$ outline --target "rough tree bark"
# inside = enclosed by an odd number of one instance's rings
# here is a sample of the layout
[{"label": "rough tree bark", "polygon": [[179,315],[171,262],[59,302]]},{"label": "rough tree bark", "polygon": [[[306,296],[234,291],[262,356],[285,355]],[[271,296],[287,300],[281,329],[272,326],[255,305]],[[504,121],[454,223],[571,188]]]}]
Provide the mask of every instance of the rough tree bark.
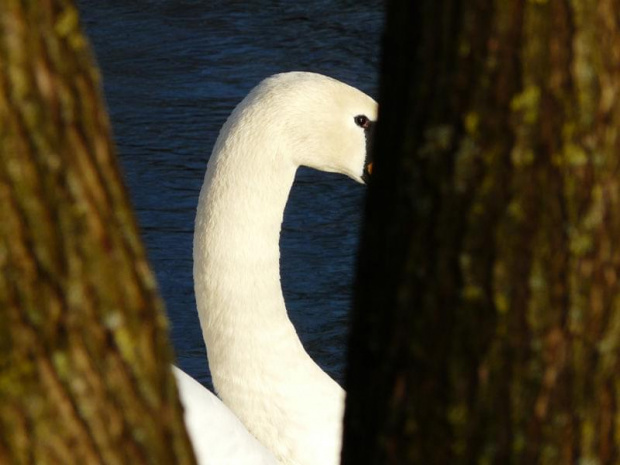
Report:
[{"label": "rough tree bark", "polygon": [[194,463],[169,365],[171,358],[163,309],[120,178],[96,69],[85,38],[80,29],[77,11],[71,0],[2,0],[0,10],[0,463],[21,464],[98,464]]},{"label": "rough tree bark", "polygon": [[375,180],[370,186],[351,339],[344,464],[611,464],[620,462],[620,363],[620,176],[620,1],[616,0],[469,0],[388,1],[380,102],[382,111],[377,132]]}]

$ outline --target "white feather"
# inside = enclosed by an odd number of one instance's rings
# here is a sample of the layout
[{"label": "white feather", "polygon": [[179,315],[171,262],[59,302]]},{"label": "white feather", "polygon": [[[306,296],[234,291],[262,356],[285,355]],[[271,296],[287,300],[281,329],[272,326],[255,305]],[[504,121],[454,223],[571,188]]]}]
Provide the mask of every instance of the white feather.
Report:
[{"label": "white feather", "polygon": [[194,449],[199,465],[276,465],[277,461],[274,456],[251,435],[235,415],[213,394],[198,382],[177,367],[173,367],[173,373],[176,378],[181,400],[185,407],[185,421]]}]

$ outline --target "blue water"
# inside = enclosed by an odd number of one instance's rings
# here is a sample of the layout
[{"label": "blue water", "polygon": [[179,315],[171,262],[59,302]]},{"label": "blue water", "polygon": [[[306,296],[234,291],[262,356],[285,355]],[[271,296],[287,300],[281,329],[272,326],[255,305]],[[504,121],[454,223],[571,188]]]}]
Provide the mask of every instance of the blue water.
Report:
[{"label": "blue water", "polygon": [[[267,1],[151,0],[78,0],[83,21],[92,42],[103,75],[105,92],[122,164],[149,256],[167,307],[178,365],[206,384],[210,383],[204,345],[195,308],[192,278],[192,239],[195,210],[207,160],[218,132],[230,111],[259,80],[277,72],[303,70],[323,73],[345,81],[376,97],[379,44],[383,18],[381,0],[292,2]],[[364,192],[364,188],[345,177],[302,169],[298,174],[285,215],[281,244],[282,283],[289,313],[310,355],[339,382],[343,379],[347,325]]]}]

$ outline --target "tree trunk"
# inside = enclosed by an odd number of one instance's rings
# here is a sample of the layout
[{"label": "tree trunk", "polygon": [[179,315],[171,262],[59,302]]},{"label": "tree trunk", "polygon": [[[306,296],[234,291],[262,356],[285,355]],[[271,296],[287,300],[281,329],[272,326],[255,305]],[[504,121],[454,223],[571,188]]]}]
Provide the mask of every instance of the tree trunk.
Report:
[{"label": "tree trunk", "polygon": [[374,177],[368,196],[367,221],[363,236],[349,362],[344,464],[609,464],[620,462],[619,377],[620,319],[620,177],[620,0],[517,0],[510,2],[483,0],[393,0],[388,3]]},{"label": "tree trunk", "polygon": [[77,10],[71,0],[0,0],[0,439],[0,463],[13,464],[98,464],[194,463],[169,365],[171,357],[163,308],[120,177],[100,89],[99,78],[86,40],[80,28]]}]

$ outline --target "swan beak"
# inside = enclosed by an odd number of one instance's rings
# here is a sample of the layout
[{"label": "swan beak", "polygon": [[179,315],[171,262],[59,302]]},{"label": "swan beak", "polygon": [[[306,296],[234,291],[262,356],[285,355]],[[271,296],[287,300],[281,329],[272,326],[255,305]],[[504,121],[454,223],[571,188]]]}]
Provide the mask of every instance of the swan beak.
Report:
[{"label": "swan beak", "polygon": [[368,183],[373,170],[372,151],[373,141],[374,143],[375,122],[370,121],[367,127],[364,129],[366,142],[366,156],[362,179],[366,184]]},{"label": "swan beak", "polygon": [[368,184],[369,181],[372,173],[372,171],[373,165],[371,161],[370,163],[366,164],[363,171],[361,178],[364,184]]}]

